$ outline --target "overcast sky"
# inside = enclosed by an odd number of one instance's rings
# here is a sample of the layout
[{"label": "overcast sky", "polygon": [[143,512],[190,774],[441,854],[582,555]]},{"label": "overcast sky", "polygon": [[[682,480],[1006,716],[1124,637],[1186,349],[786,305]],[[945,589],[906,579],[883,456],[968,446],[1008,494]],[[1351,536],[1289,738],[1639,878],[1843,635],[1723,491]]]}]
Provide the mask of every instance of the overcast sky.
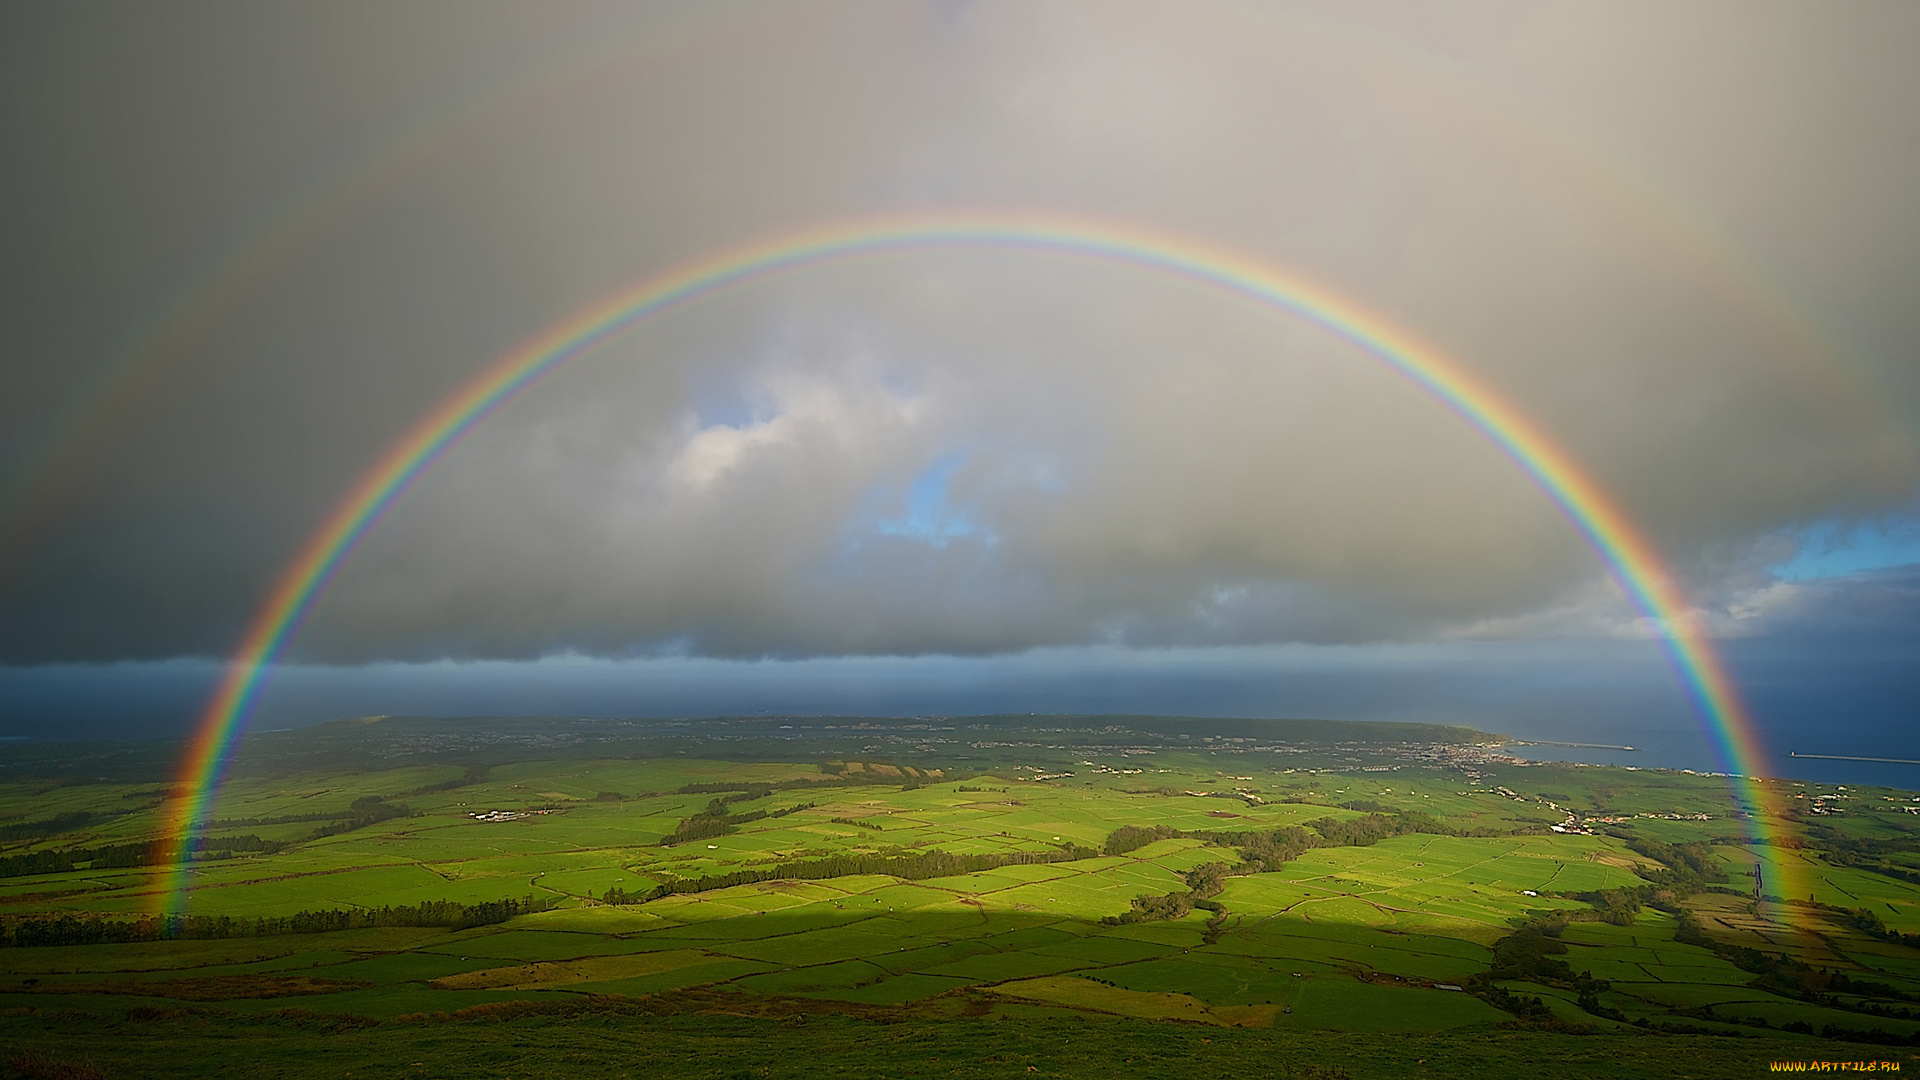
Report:
[{"label": "overcast sky", "polygon": [[[57,730],[43,687],[74,679],[129,729],[163,729],[212,670],[328,511],[418,418],[500,354],[598,299],[706,252],[824,221],[889,210],[1059,212],[1190,235],[1272,261],[1433,341],[1549,431],[1654,539],[1738,662],[1764,722],[1789,727],[1820,711],[1783,703],[1766,674],[1790,666],[1825,709],[1910,725],[1919,696],[1911,565],[1920,561],[1920,212],[1920,10],[1906,4],[872,3],[461,3],[7,4],[0,16],[0,678],[8,731]],[[1026,249],[907,252],[817,267],[724,292],[631,329],[517,400],[451,450],[347,560],[291,648],[306,696],[269,699],[290,718],[454,693],[466,678],[559,687],[566,664],[608,659],[634,714],[718,707],[751,671],[759,708],[826,700],[757,661],[827,664],[851,687],[887,657],[887,707],[928,709],[1035,656],[1091,687],[1168,662],[1268,673],[1256,712],[1469,720],[1500,699],[1510,721],[1555,706],[1479,683],[1522,665],[1571,715],[1686,714],[1658,662],[1595,685],[1579,642],[1653,653],[1604,565],[1533,485],[1474,430],[1349,345],[1243,299],[1143,270]],[[1142,695],[1157,710],[1225,708],[1186,675]],[[1457,658],[1448,678],[1404,676],[1409,648]]]}]

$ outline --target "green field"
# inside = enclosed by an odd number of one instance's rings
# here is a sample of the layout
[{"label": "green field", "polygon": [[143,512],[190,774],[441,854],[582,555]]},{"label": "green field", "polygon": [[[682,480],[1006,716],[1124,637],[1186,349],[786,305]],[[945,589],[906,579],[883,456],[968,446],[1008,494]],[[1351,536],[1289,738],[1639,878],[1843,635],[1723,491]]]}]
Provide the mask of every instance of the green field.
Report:
[{"label": "green field", "polygon": [[[837,1039],[876,1076],[954,1034],[953,1072],[1030,1060],[1059,1075],[1094,1074],[1095,1063],[1036,1051],[1044,1026],[1070,1021],[1100,1053],[1219,1037],[1218,1071],[1182,1057],[1184,1071],[1211,1076],[1260,1046],[1331,1075],[1398,1075],[1416,1045],[1447,1061],[1477,1040],[1496,1055],[1549,1044],[1603,1072],[1596,1042],[1632,1043],[1614,1058],[1656,1076],[1667,1044],[1686,1044],[1702,1075],[1745,1075],[1765,1059],[1909,1060],[1920,1031],[1920,936],[1920,887],[1867,860],[1920,849],[1913,815],[1860,813],[1840,824],[1777,823],[1850,852],[1755,847],[1717,780],[1682,774],[1517,764],[1483,752],[1443,758],[1396,746],[1344,764],[1330,752],[1043,744],[1037,739],[987,760],[861,751],[801,761],[739,761],[682,753],[644,759],[560,755],[464,764],[239,769],[220,797],[176,925],[151,922],[165,899],[160,866],[94,866],[85,854],[155,838],[172,795],[149,780],[11,776],[0,788],[1,865],[0,912],[12,943],[0,953],[0,1031],[24,1076],[82,1045],[108,1075],[196,1075],[198,1055],[323,1039],[375,1060],[383,1039],[422,1072],[374,1068],[379,1075],[511,1075],[501,1040],[532,1038],[592,1075],[624,1075],[582,1047],[644,1031],[759,1075],[805,1075],[765,1046]],[[1743,896],[1756,861],[1772,880],[1785,859],[1813,886],[1812,903]],[[330,1075],[293,1053],[274,1075]],[[863,1028],[916,1033],[911,1054]],[[371,926],[326,931],[308,912]],[[31,859],[68,858],[74,868],[35,873]],[[693,1049],[707,1029],[732,1049]]]}]

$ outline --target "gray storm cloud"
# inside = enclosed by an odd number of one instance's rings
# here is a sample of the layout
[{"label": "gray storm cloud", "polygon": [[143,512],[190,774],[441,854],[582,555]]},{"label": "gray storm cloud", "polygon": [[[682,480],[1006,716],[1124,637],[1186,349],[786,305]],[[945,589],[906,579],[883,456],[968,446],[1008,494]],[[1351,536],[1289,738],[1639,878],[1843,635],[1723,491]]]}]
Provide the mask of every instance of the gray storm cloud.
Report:
[{"label": "gray storm cloud", "polygon": [[[862,212],[1000,208],[1153,225],[1270,259],[1428,338],[1529,415],[1616,496],[1709,605],[1731,618],[1769,587],[1785,529],[1896,511],[1913,500],[1920,255],[1917,16],[1899,7],[1767,7],[1285,6],[983,3],[665,9],[440,5],[254,9],[12,11],[3,68],[5,130],[28,166],[5,174],[4,450],[33,472],[7,507],[0,571],[0,659],[16,663],[221,654],[352,481],[442,398],[522,339],[630,283],[731,243]],[[688,653],[719,656],[988,653],[1047,646],[1360,642],[1560,633],[1627,618],[1601,564],[1549,500],[1479,432],[1345,341],[1243,298],[1141,266],[1005,247],[919,250],[820,265],[702,299],[620,334],[514,401],[456,446],[368,533],[306,623],[295,655],[323,661]],[[67,409],[206,269],[266,241],[284,246],[165,353],[130,367],[111,411]]]}]

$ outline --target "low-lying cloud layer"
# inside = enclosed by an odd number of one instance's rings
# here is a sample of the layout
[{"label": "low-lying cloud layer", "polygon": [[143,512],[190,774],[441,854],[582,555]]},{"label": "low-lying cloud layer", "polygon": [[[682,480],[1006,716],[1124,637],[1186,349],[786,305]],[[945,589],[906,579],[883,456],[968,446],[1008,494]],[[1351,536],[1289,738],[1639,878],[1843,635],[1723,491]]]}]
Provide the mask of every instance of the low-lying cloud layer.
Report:
[{"label": "low-lying cloud layer", "polygon": [[[1293,269],[1435,343],[1551,432],[1653,538],[1730,636],[1770,592],[1798,527],[1896,513],[1914,501],[1920,261],[1917,18],[1900,8],[1690,7],[1368,6],[983,4],[655,10],[446,6],[249,11],[244,35],[214,33],[227,8],[83,21],[57,11],[9,14],[0,121],[29,166],[0,178],[12,241],[0,261],[0,422],[10,469],[0,544],[0,662],[101,661],[226,654],[306,535],[415,419],[513,345],[590,302],[699,254],[784,229],[871,212],[956,208],[1063,213],[1190,234]],[[1480,432],[1352,346],[1294,318],[1148,267],[1010,247],[920,250],[821,265],[705,298],[620,334],[503,409],[456,447],[368,534],[305,625],[293,655],[323,662],[678,653],[719,657],[986,654],[1053,646],[1210,646],[1618,633],[1633,617],[1569,522]],[[195,292],[232,251],[274,254]],[[104,397],[84,388],[128,355],[141,357]],[[159,345],[143,334],[155,311],[180,315]]]}]

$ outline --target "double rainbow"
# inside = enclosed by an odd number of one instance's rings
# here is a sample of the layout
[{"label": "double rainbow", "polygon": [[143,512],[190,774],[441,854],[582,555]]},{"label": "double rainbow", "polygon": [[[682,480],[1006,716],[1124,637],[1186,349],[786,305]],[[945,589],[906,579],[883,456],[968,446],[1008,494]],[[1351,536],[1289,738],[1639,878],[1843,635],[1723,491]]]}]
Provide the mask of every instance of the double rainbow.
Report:
[{"label": "double rainbow", "polygon": [[[192,854],[185,841],[206,824],[229,757],[268,672],[324,589],[368,531],[460,437],[547,375],[599,344],[666,310],[742,283],[850,258],[946,247],[1035,249],[1127,264],[1223,289],[1306,321],[1346,341],[1422,389],[1497,446],[1555,504],[1609,567],[1629,597],[1661,629],[1660,639],[1736,783],[1736,798],[1757,812],[1750,819],[1754,838],[1765,842],[1769,819],[1778,820],[1771,793],[1755,779],[1764,761],[1750,721],[1696,614],[1649,540],[1569,454],[1499,393],[1438,350],[1338,294],[1253,256],[1187,237],[1134,225],[1050,215],[937,213],[855,219],[778,235],[674,266],[585,308],[501,357],[434,408],[363,475],[303,547],[251,623],[192,741],[182,773],[186,794],[173,805],[167,834],[172,845],[160,914],[180,914],[188,891]],[[1806,888],[1783,881],[1787,895],[1805,895]]]}]

